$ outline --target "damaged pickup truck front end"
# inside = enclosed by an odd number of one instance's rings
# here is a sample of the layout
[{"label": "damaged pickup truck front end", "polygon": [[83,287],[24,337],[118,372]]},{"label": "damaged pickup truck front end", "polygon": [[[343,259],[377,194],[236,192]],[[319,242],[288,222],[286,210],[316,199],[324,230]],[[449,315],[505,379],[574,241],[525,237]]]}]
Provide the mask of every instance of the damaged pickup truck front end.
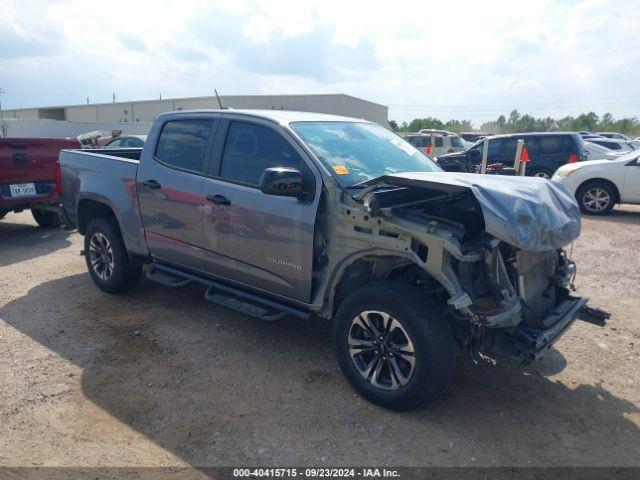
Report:
[{"label": "damaged pickup truck front end", "polygon": [[[428,290],[446,306],[458,342],[476,354],[517,356],[525,363],[534,361],[546,352],[572,324],[588,299],[571,296],[572,284],[576,271],[575,265],[564,250],[580,233],[579,210],[572,196],[561,187],[543,179],[484,176],[462,173],[426,172],[382,176],[364,183],[363,188],[352,196],[342,193],[341,212],[335,212],[335,231],[324,252],[325,258],[345,258],[348,251],[369,252],[371,276],[412,275],[412,281]],[[345,273],[336,287],[336,295],[350,287],[349,275],[358,276],[344,268]],[[393,255],[397,260],[384,261]],[[406,260],[397,263],[398,256]]]}]

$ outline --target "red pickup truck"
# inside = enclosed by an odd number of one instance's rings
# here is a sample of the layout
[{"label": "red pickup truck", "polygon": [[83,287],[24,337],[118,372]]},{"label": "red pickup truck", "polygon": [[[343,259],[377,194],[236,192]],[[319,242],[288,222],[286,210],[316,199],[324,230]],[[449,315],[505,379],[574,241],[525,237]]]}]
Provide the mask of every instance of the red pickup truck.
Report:
[{"label": "red pickup truck", "polygon": [[59,152],[63,149],[77,149],[82,148],[80,141],[74,138],[0,138],[0,220],[10,211],[19,212],[26,209],[30,209],[36,222],[43,228],[50,228],[58,225],[57,211],[61,192],[60,173],[58,161]]}]

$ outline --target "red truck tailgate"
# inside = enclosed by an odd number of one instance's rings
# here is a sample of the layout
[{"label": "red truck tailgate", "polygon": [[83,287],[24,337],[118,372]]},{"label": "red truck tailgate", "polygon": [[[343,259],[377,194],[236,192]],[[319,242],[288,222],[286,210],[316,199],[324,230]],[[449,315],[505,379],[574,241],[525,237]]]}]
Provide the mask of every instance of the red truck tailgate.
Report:
[{"label": "red truck tailgate", "polygon": [[60,150],[81,148],[81,144],[77,139],[71,138],[0,138],[0,209],[7,208],[20,204],[51,201],[57,198],[55,186],[56,180],[56,166]]}]

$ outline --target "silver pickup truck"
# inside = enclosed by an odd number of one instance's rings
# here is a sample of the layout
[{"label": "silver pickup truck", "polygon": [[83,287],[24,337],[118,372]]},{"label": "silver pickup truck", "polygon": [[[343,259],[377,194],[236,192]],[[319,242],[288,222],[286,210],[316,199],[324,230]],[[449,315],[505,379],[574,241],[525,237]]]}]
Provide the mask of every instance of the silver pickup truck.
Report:
[{"label": "silver pickup truck", "polygon": [[86,264],[94,283],[105,292],[119,293],[135,285],[145,267],[147,277],[174,289],[198,282],[206,287],[205,299],[262,320],[275,321],[286,317],[330,319],[337,362],[348,381],[367,400],[391,409],[408,409],[435,398],[451,377],[456,349],[466,349],[475,357],[509,355],[528,363],[540,357],[574,322],[587,300],[570,295],[576,267],[563,249],[580,234],[579,210],[569,191],[544,179],[446,173],[408,142],[377,124],[351,118],[300,112],[210,110],[166,113],[158,117],[142,150],[63,151],[60,156],[63,198],[61,215],[85,237]]}]

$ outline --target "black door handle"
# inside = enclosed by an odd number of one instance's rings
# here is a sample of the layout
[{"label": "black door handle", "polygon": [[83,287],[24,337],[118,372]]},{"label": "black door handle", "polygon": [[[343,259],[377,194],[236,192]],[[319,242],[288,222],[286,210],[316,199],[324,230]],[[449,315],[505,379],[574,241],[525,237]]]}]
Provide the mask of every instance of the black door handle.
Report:
[{"label": "black door handle", "polygon": [[142,182],[142,185],[146,188],[152,190],[156,190],[161,188],[161,184],[155,180],[154,181],[153,179]]},{"label": "black door handle", "polygon": [[230,200],[225,197],[222,195],[209,195],[206,197],[207,201],[211,202],[217,205],[229,205],[231,204]]}]

